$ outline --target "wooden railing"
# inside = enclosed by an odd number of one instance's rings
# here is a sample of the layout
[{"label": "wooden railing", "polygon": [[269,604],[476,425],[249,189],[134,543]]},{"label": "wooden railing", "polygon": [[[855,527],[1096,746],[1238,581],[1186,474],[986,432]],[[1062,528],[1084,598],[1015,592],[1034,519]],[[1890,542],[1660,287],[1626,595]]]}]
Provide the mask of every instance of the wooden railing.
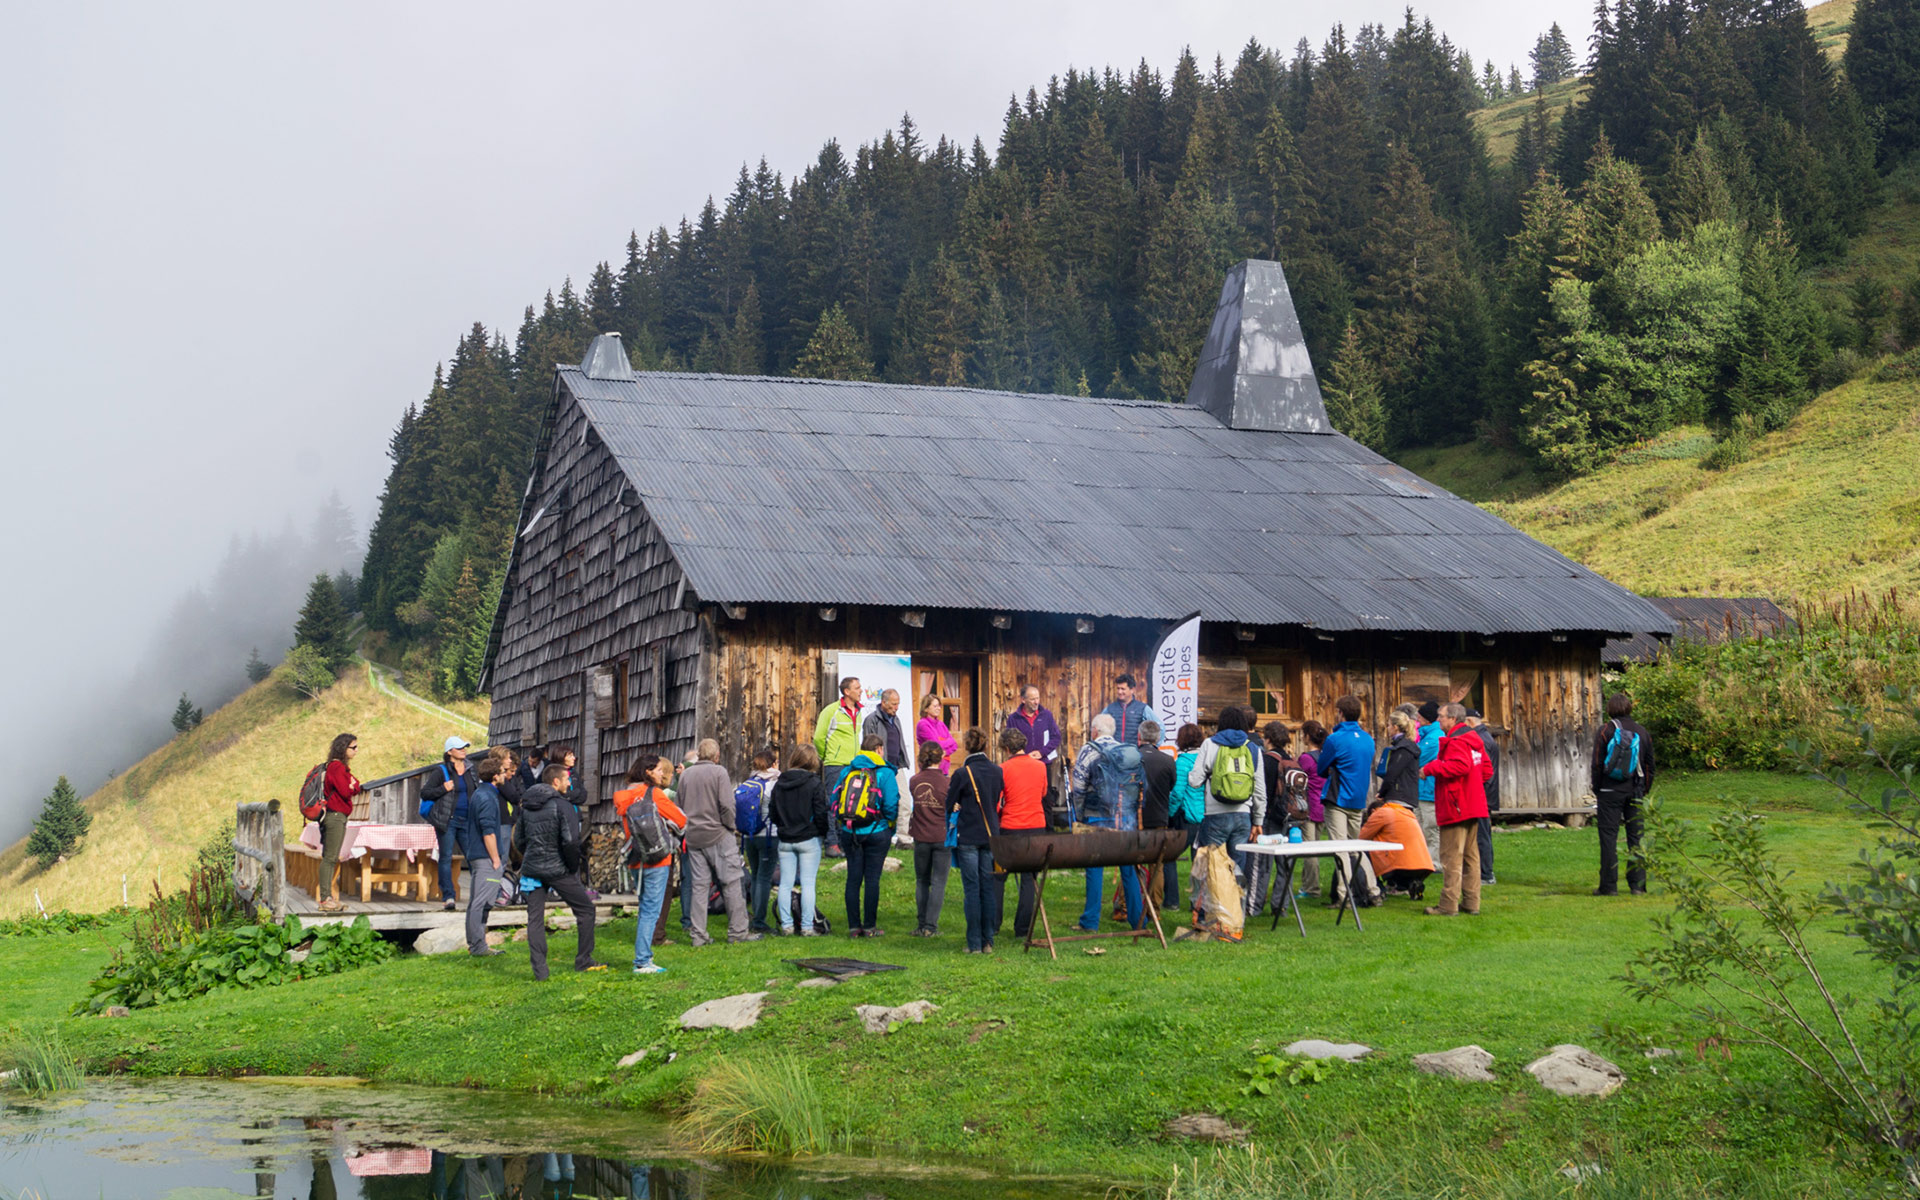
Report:
[{"label": "wooden railing", "polygon": [[276,922],[286,918],[285,833],[280,800],[275,799],[264,802],[243,803],[236,806],[234,846],[234,883],[236,892],[244,903],[268,906]]}]

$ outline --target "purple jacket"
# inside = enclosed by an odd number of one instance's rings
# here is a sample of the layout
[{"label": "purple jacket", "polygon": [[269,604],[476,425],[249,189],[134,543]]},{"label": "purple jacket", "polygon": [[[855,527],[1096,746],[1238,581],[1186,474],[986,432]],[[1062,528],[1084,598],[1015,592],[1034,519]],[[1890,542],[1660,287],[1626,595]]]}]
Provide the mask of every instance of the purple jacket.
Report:
[{"label": "purple jacket", "polygon": [[1027,738],[1027,752],[1040,752],[1042,761],[1051,762],[1057,758],[1063,743],[1063,738],[1054,716],[1046,707],[1041,706],[1030,720],[1023,706],[1018,708],[1007,718],[1006,727],[1017,730]]}]

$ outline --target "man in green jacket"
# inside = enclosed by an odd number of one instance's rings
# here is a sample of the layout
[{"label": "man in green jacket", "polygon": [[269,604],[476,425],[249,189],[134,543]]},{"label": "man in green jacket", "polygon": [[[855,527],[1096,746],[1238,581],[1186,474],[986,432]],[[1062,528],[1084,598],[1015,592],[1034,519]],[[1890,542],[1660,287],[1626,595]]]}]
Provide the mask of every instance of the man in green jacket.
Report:
[{"label": "man in green jacket", "polygon": [[813,742],[823,764],[827,790],[830,795],[836,790],[848,764],[861,752],[861,685],[858,677],[846,677],[839,681],[839,699],[822,710],[817,719]]}]

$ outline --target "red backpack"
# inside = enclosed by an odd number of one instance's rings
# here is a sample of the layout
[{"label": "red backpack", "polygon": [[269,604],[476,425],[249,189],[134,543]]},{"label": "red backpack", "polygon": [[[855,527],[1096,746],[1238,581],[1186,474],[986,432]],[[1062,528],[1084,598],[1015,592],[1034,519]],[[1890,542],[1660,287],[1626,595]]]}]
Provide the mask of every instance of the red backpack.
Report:
[{"label": "red backpack", "polygon": [[325,777],[328,764],[324,762],[310,769],[300,789],[298,803],[302,817],[309,821],[318,821],[325,811]]}]

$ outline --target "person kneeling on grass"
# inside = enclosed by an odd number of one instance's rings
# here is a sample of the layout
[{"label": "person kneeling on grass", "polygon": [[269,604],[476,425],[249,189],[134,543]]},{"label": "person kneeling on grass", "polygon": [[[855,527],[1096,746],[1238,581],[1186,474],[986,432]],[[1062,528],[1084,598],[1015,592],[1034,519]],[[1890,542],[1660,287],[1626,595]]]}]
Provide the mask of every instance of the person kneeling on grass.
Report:
[{"label": "person kneeling on grass", "polygon": [[674,770],[671,760],[652,754],[639,754],[625,777],[626,786],[614,794],[613,802],[625,836],[633,846],[640,847],[650,811],[659,821],[666,851],[652,861],[643,862],[637,871],[638,912],[633,971],[640,974],[661,973],[667,969],[653,961],[652,938],[666,903],[673,848],[686,825],[686,817],[665,790]]},{"label": "person kneeling on grass", "polygon": [[1361,839],[1399,842],[1403,848],[1396,851],[1371,851],[1370,856],[1376,874],[1387,895],[1404,895],[1416,901],[1424,898],[1425,881],[1436,868],[1427,850],[1416,809],[1417,788],[1413,802],[1402,799],[1381,799],[1367,810],[1360,833]]},{"label": "person kneeling on grass", "polygon": [[574,966],[576,971],[603,970],[593,959],[595,909],[580,874],[584,861],[579,816],[574,806],[564,798],[570,784],[570,771],[557,763],[550,763],[542,773],[542,782],[524,793],[520,823],[522,846],[522,888],[527,897],[529,950],[534,979],[544,982],[548,977],[545,907],[550,897],[566,902],[576,919],[578,942]]}]

